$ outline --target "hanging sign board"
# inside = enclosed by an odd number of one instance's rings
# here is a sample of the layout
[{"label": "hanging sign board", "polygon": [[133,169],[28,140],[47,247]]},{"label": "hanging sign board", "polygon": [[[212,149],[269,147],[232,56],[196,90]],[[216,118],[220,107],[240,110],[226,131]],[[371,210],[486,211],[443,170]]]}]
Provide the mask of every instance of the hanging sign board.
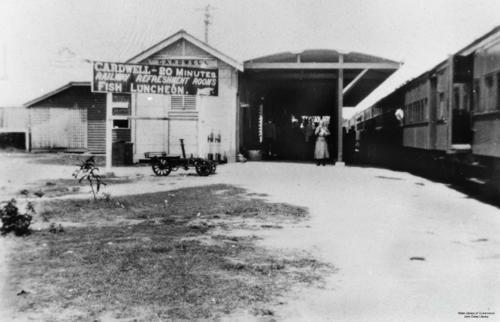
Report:
[{"label": "hanging sign board", "polygon": [[95,61],[93,64],[93,71],[92,92],[111,93],[140,93],[153,94],[176,95],[201,95],[218,96],[218,69],[214,68],[184,67],[186,66],[166,66],[118,63]]}]

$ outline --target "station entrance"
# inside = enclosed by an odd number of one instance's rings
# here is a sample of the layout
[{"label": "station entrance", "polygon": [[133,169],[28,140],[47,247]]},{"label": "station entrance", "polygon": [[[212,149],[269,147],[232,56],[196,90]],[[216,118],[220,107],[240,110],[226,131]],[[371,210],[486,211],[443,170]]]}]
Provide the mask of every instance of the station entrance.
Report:
[{"label": "station entrance", "polygon": [[[263,144],[263,154],[266,159],[285,160],[299,160],[308,161],[313,159],[315,140],[315,130],[322,121],[331,133],[335,133],[335,120],[337,116],[335,112],[336,98],[332,90],[333,82],[317,81],[313,82],[291,81],[283,86],[281,84],[273,86],[270,84],[268,93],[264,94],[261,101],[262,109],[262,132],[259,137]],[[330,135],[327,139],[330,151],[335,151],[336,147],[335,136]]]},{"label": "station entrance", "polygon": [[376,57],[356,53],[342,54],[333,50],[309,50],[299,53],[284,53],[258,58],[244,63],[244,72],[240,74],[239,85],[240,113],[239,120],[239,134],[240,150],[244,152],[254,150],[261,152],[264,160],[310,161],[314,159],[314,148],[316,139],[315,128],[322,123],[326,126],[330,134],[327,138],[330,161],[343,163],[343,153],[342,108],[346,106],[353,107],[369,94],[399,67],[399,63]]},{"label": "station entrance", "polygon": [[259,80],[253,80],[249,85],[252,97],[249,101],[248,107],[243,109],[243,128],[245,132],[245,145],[252,149],[256,148],[262,150],[263,158],[269,160],[285,160],[308,161],[313,160],[314,146],[316,137],[314,132],[316,128],[322,121],[329,130],[331,134],[327,139],[329,150],[333,153],[336,149],[336,138],[337,96],[334,90],[336,83],[332,80],[293,79],[283,80]]}]

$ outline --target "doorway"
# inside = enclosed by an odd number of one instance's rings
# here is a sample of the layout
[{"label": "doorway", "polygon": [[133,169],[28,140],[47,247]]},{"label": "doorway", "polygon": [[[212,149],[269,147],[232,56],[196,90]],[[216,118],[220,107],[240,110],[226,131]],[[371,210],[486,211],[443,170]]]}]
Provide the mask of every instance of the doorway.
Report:
[{"label": "doorway", "polygon": [[250,102],[243,112],[243,143],[251,149],[262,149],[264,160],[307,161],[313,161],[315,139],[314,132],[315,127],[321,122],[325,122],[329,129],[331,134],[327,139],[331,155],[335,155],[336,147],[336,120],[336,102],[335,81],[329,80],[294,79],[296,80],[268,80],[251,83],[248,101]]}]

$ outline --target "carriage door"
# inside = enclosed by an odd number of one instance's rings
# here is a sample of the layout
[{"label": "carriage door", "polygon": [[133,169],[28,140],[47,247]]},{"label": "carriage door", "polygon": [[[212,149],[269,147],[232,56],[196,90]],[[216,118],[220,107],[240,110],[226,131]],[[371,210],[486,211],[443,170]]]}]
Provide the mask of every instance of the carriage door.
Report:
[{"label": "carriage door", "polygon": [[437,131],[437,119],[438,101],[438,97],[437,82],[438,84],[437,76],[433,75],[430,79],[430,87],[429,104],[429,108],[430,138],[430,143],[431,149],[437,149],[437,137],[436,139]]},{"label": "carriage door", "polygon": [[452,144],[470,144],[472,141],[471,120],[471,116],[473,76],[473,56],[472,54],[468,56],[454,56],[453,61],[453,79],[452,102]]}]

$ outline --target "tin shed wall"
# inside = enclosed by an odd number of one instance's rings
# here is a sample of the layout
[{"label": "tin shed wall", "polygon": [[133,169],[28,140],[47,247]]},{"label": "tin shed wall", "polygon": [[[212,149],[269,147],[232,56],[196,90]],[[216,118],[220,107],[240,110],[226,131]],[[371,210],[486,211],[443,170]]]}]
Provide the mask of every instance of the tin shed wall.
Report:
[{"label": "tin shed wall", "polygon": [[87,109],[78,107],[67,108],[57,107],[38,107],[30,109],[31,119],[32,143],[32,148],[37,149],[53,149],[57,148],[70,149],[85,149],[87,145]]},{"label": "tin shed wall", "polygon": [[55,148],[86,149],[92,153],[105,153],[105,106],[106,98],[104,94],[98,93],[92,93],[90,86],[73,86],[46,99],[36,103],[30,107],[32,136],[32,148],[47,149]]}]

